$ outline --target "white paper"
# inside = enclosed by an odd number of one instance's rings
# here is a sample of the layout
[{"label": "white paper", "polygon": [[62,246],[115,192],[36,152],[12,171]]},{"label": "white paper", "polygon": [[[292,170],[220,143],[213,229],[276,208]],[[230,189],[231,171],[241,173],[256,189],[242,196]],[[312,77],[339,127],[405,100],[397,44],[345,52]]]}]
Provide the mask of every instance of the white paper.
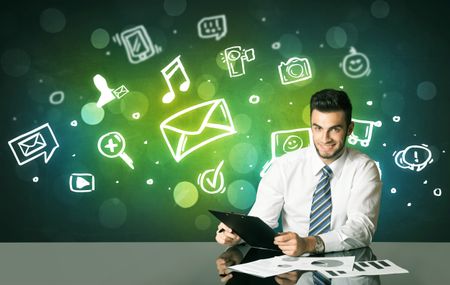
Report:
[{"label": "white paper", "polygon": [[323,270],[324,268],[342,271],[352,271],[354,260],[354,256],[342,257],[292,257],[284,255],[270,258],[257,260],[252,262],[236,265],[229,267],[232,270],[241,272],[261,277],[266,277],[273,276],[288,272],[295,270],[310,271],[314,271]]},{"label": "white paper", "polygon": [[374,261],[363,261],[355,262],[354,267],[352,271],[336,270],[325,270],[327,271],[320,270],[319,272],[328,278],[339,278],[359,276],[368,275],[380,275],[393,274],[410,273],[405,269],[400,267],[388,260],[378,260]]}]

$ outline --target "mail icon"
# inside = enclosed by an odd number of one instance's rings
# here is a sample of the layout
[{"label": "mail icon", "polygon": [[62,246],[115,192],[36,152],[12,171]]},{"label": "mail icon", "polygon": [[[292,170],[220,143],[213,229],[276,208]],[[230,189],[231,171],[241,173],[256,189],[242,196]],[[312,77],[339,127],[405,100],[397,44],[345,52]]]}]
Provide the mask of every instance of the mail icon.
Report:
[{"label": "mail icon", "polygon": [[117,88],[112,91],[115,97],[118,99],[122,98],[122,97],[128,93],[129,93],[129,90],[125,87],[127,86],[122,85],[121,86]]},{"label": "mail icon", "polygon": [[218,99],[192,106],[177,113],[164,120],[160,125],[163,137],[174,159],[178,162],[191,153],[209,143],[217,140],[223,137],[237,133],[233,124],[231,116],[227,105],[224,99]]},{"label": "mail icon", "polygon": [[20,166],[31,161],[37,158],[37,157],[44,156],[45,163],[49,163],[48,162],[59,145],[53,132],[49,124],[47,123],[40,126],[7,142],[9,143],[12,152],[17,161]]},{"label": "mail icon", "polygon": [[31,136],[25,140],[20,142],[18,142],[18,147],[19,146],[22,153],[25,157],[28,157],[46,147],[46,143],[41,133],[35,133],[35,134]]}]

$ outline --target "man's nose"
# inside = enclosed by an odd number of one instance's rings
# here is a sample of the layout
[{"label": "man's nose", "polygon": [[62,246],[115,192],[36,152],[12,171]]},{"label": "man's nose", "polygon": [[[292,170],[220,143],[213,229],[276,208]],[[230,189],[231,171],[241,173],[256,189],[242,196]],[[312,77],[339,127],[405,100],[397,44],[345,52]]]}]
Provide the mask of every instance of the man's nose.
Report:
[{"label": "man's nose", "polygon": [[322,135],[322,138],[324,142],[328,142],[330,140],[330,136],[328,131],[324,131]]}]

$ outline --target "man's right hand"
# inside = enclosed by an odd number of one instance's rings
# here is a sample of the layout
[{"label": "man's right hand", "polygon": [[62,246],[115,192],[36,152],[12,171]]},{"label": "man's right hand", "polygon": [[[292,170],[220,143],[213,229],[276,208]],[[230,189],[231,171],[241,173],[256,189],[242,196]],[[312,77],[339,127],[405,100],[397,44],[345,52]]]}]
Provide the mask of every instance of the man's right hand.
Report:
[{"label": "man's right hand", "polygon": [[222,223],[221,222],[218,226],[218,231],[217,229],[215,240],[220,244],[232,246],[238,244],[241,240],[241,238],[236,234],[232,232],[231,228]]}]

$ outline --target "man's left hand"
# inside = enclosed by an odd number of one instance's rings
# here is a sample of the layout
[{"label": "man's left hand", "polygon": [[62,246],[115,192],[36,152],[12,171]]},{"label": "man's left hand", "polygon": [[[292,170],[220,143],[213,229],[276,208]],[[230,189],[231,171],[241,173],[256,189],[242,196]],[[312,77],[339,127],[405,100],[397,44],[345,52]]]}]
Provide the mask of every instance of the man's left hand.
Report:
[{"label": "man's left hand", "polygon": [[284,254],[291,256],[299,256],[306,252],[307,252],[307,240],[308,239],[299,237],[297,233],[291,232],[284,232],[277,235],[274,240],[274,244],[278,245],[278,246]]}]

